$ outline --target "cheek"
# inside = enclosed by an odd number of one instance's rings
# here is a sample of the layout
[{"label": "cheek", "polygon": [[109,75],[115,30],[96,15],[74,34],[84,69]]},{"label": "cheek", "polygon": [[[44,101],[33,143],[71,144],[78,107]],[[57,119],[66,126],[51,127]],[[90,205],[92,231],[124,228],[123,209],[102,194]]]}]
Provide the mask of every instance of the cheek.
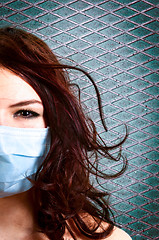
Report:
[{"label": "cheek", "polygon": [[42,118],[38,118],[40,119],[32,120],[18,120],[8,121],[7,127],[8,126],[20,128],[43,128],[47,127],[45,125],[44,119]]},{"label": "cheek", "polygon": [[33,119],[27,120],[29,119],[21,120],[16,123],[17,127],[24,128],[45,128],[46,126],[45,122],[43,117],[38,117],[37,119]]},{"label": "cheek", "polygon": [[45,121],[43,117],[39,120],[39,123],[37,123],[39,126],[39,128],[46,128],[47,127]]},{"label": "cheek", "polygon": [[44,128],[48,127],[50,125],[49,122],[47,115],[44,109],[43,118],[43,122]]}]

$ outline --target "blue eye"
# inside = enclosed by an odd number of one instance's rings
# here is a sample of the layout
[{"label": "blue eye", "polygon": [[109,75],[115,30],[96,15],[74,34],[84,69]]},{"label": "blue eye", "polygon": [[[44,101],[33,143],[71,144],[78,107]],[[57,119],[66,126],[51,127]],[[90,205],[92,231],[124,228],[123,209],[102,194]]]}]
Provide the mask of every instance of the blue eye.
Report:
[{"label": "blue eye", "polygon": [[36,112],[29,110],[19,110],[15,113],[14,114],[13,116],[16,118],[35,118],[39,116],[40,115]]}]

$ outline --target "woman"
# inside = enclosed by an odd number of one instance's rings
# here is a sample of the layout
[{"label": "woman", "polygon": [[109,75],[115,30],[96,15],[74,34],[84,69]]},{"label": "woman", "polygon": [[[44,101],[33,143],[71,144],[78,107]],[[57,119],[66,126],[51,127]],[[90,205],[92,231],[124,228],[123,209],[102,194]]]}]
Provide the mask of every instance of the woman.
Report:
[{"label": "woman", "polygon": [[[72,67],[61,65],[45,43],[33,35],[21,30],[8,27],[0,29],[0,131],[0,162],[1,166],[0,175],[0,233],[1,239],[25,240],[62,239],[68,240],[75,239],[91,239],[126,240],[131,239],[125,232],[114,226],[113,222],[110,217],[110,212],[107,201],[103,199],[109,194],[97,191],[89,181],[90,173],[104,177],[110,177],[98,171],[96,167],[98,152],[109,159],[116,160],[110,155],[110,150],[120,145],[112,147],[107,147],[97,133],[93,122],[83,114],[80,104],[72,92],[70,84],[64,69]],[[98,97],[100,114],[103,121],[100,103],[100,96],[95,85]],[[93,164],[89,158],[90,155],[96,159]],[[122,171],[116,175],[121,174],[125,168],[124,164]]]}]

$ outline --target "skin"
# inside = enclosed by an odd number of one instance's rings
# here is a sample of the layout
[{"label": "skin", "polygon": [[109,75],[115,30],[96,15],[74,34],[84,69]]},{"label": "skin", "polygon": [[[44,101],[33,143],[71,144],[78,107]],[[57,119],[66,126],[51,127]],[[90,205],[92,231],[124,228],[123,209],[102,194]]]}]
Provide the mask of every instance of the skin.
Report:
[{"label": "skin", "polygon": [[[24,128],[44,128],[45,126],[43,115],[44,109],[40,98],[30,85],[18,76],[9,70],[5,68],[0,67],[0,125],[13,127]],[[10,196],[11,197],[0,198],[0,232],[1,240],[43,240],[48,240],[48,238],[41,233],[38,233],[35,219],[33,206],[31,196],[31,190],[18,194]],[[111,235],[105,239],[112,240],[130,240],[131,238],[122,230],[116,227]],[[72,240],[72,238],[67,230],[64,237],[65,240]],[[79,232],[74,232],[78,239],[82,239]]]},{"label": "skin", "polygon": [[2,68],[0,68],[0,90],[1,88],[0,95],[0,125],[11,126],[9,127],[30,128],[43,128],[46,126],[45,125],[43,117],[43,111],[44,111],[42,103],[40,98],[30,85],[23,80],[21,78],[10,71],[6,69]]}]

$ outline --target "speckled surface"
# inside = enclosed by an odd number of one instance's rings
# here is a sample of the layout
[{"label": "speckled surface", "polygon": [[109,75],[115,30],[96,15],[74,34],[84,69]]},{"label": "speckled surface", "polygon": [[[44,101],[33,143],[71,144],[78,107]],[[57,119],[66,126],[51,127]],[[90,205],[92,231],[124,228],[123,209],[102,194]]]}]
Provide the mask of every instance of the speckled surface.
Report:
[{"label": "speckled surface", "polygon": [[[159,206],[158,202],[159,196],[157,189],[159,182],[157,175],[159,168],[158,164],[159,154],[158,148],[159,138],[158,139],[159,127],[158,123],[159,117],[158,111],[159,103],[158,98],[159,61],[158,63],[159,49],[159,24],[158,19],[159,15],[158,0],[131,1],[127,0],[121,0],[107,1],[97,0],[93,1],[89,0],[78,1],[74,0],[59,0],[55,1],[33,0],[0,0],[0,26],[13,25],[23,28],[35,34],[47,42],[54,52],[61,57],[62,61],[70,64],[79,66],[88,71],[93,77],[101,93],[104,113],[109,131],[105,134],[101,126],[97,109],[97,103],[94,90],[89,81],[81,73],[71,72],[70,75],[72,80],[80,85],[82,92],[81,98],[93,118],[102,137],[110,143],[116,141],[116,139],[124,135],[124,122],[128,126],[129,132],[129,136],[127,141],[123,147],[123,152],[127,156],[129,163],[128,168],[124,175],[117,179],[102,182],[103,186],[110,190],[112,194],[110,199],[112,206],[115,210],[116,221],[131,235],[134,240],[158,239],[159,233],[158,224],[159,220],[158,216]],[[111,164],[109,160],[104,166],[104,161],[102,158],[100,167],[105,172],[108,166],[110,171],[116,171],[122,166],[117,162]]]}]

